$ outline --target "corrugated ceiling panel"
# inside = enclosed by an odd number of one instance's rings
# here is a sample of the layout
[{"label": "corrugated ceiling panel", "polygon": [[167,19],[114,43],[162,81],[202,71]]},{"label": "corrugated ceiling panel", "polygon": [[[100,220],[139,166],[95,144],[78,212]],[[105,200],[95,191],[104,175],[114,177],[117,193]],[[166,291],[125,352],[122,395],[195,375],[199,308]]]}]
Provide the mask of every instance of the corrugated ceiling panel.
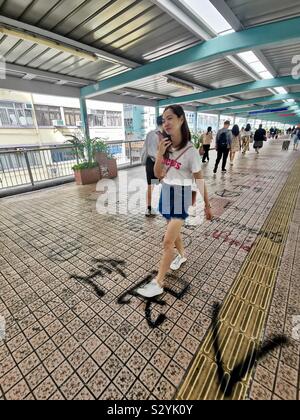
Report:
[{"label": "corrugated ceiling panel", "polygon": [[239,84],[254,80],[225,59],[220,59],[209,62],[203,63],[200,65],[194,65],[184,69],[184,72],[178,72],[179,77],[185,78],[192,82],[197,84],[209,86],[216,88],[226,87],[235,84]]},{"label": "corrugated ceiling panel", "polygon": [[[282,46],[274,48],[264,49],[263,52],[265,56],[275,69],[278,74],[282,76],[289,75],[292,73],[292,68],[296,65],[292,63],[293,56],[299,56],[300,52],[300,42],[292,45],[286,46]],[[300,27],[299,30],[300,32]]]},{"label": "corrugated ceiling panel", "polygon": [[299,0],[259,0],[225,0],[228,5],[245,27],[248,27],[278,20],[286,19],[298,16],[300,15],[300,4]]}]

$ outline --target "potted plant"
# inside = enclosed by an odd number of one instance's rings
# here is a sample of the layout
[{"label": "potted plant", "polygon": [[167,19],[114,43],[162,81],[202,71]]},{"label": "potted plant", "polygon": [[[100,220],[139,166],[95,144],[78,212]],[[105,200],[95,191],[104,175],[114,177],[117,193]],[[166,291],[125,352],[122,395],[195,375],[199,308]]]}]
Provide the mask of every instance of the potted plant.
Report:
[{"label": "potted plant", "polygon": [[107,156],[108,175],[109,178],[115,178],[118,176],[117,161],[113,156],[113,155],[109,153]]},{"label": "potted plant", "polygon": [[114,178],[118,176],[117,163],[116,158],[115,160],[113,156],[109,151],[109,147],[105,141],[103,139],[99,138],[95,138],[94,141],[95,160],[98,162],[103,178]]},{"label": "potted plant", "polygon": [[99,166],[108,164],[107,163],[107,156],[109,152],[108,146],[106,142],[103,139],[99,138],[95,138],[94,141],[94,146],[95,160],[98,162]]},{"label": "potted plant", "polygon": [[200,155],[202,155],[204,154],[203,143],[203,134],[202,134],[198,132],[192,132],[192,141],[196,149],[199,150]]},{"label": "potted plant", "polygon": [[[97,183],[101,178],[101,173],[100,168],[98,164],[94,158],[95,153],[94,150],[94,145],[95,141],[89,138],[83,137],[82,138],[69,135],[70,139],[66,142],[75,146],[75,151],[77,163],[73,168],[77,185],[85,185]],[[84,161],[80,163],[80,159],[84,159]]]}]

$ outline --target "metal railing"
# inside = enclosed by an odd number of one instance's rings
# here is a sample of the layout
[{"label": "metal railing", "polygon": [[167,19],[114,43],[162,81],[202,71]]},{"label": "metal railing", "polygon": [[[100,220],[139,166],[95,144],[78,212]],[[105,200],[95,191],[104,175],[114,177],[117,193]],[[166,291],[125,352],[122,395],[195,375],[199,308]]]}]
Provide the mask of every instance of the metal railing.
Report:
[{"label": "metal railing", "polygon": [[[19,187],[27,187],[28,191],[39,188],[44,185],[49,186],[74,180],[73,165],[83,161],[79,154],[74,146],[63,145],[44,148],[38,148],[6,150],[0,150],[0,196],[14,194]],[[118,169],[127,168],[141,164],[141,154],[144,142],[140,141],[126,142],[120,140],[115,142],[108,142],[109,152],[117,161]]]}]

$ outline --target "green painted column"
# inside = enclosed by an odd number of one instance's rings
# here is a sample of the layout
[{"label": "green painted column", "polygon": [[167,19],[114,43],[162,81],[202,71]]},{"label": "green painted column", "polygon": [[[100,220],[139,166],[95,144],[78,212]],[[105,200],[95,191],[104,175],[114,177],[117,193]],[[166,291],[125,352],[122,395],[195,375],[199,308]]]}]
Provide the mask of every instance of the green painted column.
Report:
[{"label": "green painted column", "polygon": [[155,112],[156,118],[160,116],[160,108],[158,105],[155,109]]},{"label": "green painted column", "polygon": [[85,136],[85,137],[89,138],[90,137],[90,133],[89,126],[87,108],[86,101],[84,98],[80,98],[80,108],[82,125],[83,132]]}]

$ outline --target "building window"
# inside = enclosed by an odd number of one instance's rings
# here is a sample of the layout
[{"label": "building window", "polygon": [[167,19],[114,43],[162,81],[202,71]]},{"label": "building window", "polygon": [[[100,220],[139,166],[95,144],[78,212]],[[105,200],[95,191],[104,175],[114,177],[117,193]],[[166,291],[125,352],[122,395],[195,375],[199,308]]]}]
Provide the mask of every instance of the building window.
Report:
[{"label": "building window", "polygon": [[186,114],[186,118],[190,129],[192,130],[194,129],[195,121],[195,113],[187,112]]},{"label": "building window", "polygon": [[79,109],[73,108],[64,108],[64,113],[66,126],[70,126],[74,127],[79,125],[79,123],[81,120],[81,114]]},{"label": "building window", "polygon": [[52,127],[53,123],[51,122],[54,120],[61,120],[62,118],[60,110],[60,107],[49,106],[45,105],[35,105],[35,109],[38,126],[43,127]]},{"label": "building window", "polygon": [[31,104],[27,104],[10,102],[4,102],[0,101],[0,127],[33,127],[34,125],[32,112],[32,108]]},{"label": "building window", "polygon": [[117,111],[94,110],[90,110],[88,115],[90,128],[91,127],[122,127],[122,113]]},{"label": "building window", "polygon": [[125,118],[124,123],[125,124],[125,128],[129,128],[132,129],[133,127],[133,119],[131,118]]},{"label": "building window", "polygon": [[89,122],[90,127],[105,127],[105,111],[103,110],[90,110],[90,112],[88,116]]},{"label": "building window", "polygon": [[200,113],[199,115],[198,113],[198,130],[201,131],[206,131],[208,127],[212,127],[213,131],[216,132],[217,132],[219,128],[218,125],[218,115]]},{"label": "building window", "polygon": [[122,114],[121,112],[113,111],[108,111],[106,112],[107,120],[107,126],[110,127],[122,127]]}]

